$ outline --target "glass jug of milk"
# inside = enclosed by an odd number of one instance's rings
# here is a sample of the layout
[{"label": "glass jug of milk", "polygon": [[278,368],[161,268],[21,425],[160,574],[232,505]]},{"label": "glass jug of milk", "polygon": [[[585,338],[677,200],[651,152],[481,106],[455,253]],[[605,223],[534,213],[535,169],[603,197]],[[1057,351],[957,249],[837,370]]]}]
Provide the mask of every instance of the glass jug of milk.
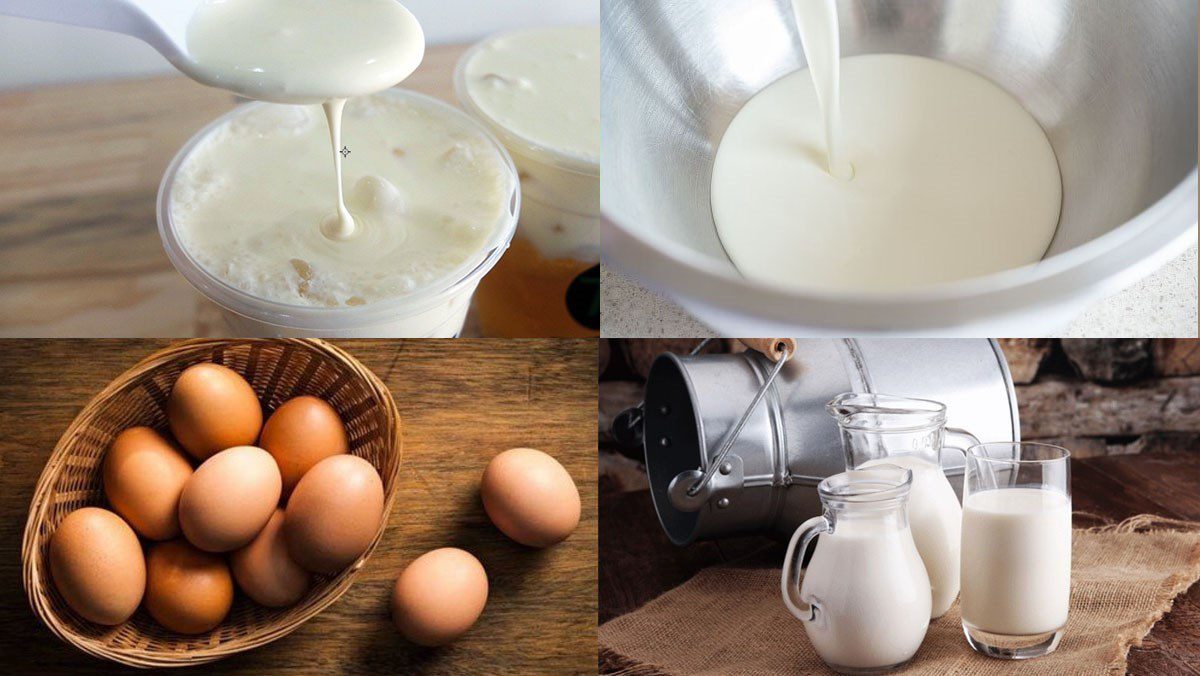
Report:
[{"label": "glass jug of milk", "polygon": [[950,438],[952,449],[960,453],[980,441],[965,431],[946,427],[946,407],[939,402],[878,394],[845,393],[827,403],[826,410],[839,424],[847,469],[864,469],[884,463],[909,468],[913,473],[913,485],[908,504],[908,515],[916,545],[929,575],[932,592],[931,617],[935,619],[947,612],[959,594],[960,578],[960,543],[962,510],[954,491],[942,469],[943,444]]},{"label": "glass jug of milk", "polygon": [[[790,540],[782,570],[781,589],[785,605],[800,620],[815,651],[830,668],[843,673],[877,673],[901,667],[914,655],[923,641],[930,619],[931,597],[929,579],[912,537],[906,507],[915,474],[910,470],[885,464],[862,470],[852,470],[826,478],[817,485],[824,512],[801,525]],[[801,583],[801,562],[810,541],[820,535]]]}]

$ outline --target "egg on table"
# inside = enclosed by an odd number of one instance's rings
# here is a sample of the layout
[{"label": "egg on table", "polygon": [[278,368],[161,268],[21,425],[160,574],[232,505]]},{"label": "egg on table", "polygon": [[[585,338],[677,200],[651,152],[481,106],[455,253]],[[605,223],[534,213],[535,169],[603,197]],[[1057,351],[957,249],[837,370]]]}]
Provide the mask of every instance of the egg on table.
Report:
[{"label": "egg on table", "polygon": [[216,453],[229,448],[254,444],[258,438],[262,425],[262,410],[257,396],[250,384],[240,375],[227,367],[211,363],[202,363],[186,368],[176,381],[167,402],[167,413],[170,430],[180,445],[201,462]]},{"label": "egg on table", "polygon": [[230,564],[238,587],[257,603],[270,607],[286,607],[294,604],[302,598],[310,586],[310,574],[292,559],[288,553],[283,534],[284,510],[277,509],[266,525],[250,544],[231,553]]},{"label": "egg on table", "polygon": [[301,478],[287,503],[284,521],[284,534],[291,557],[307,570],[318,573],[334,574],[354,561],[366,551],[375,536],[383,516],[384,494],[382,482],[375,468],[364,459],[351,455],[335,455],[320,461]]},{"label": "egg on table", "polygon": [[137,533],[151,540],[165,540],[179,536],[178,503],[183,487],[192,474],[192,466],[183,453],[156,431],[148,427],[135,427],[124,430],[116,437],[105,456],[102,465],[103,486],[105,495],[115,511],[129,523]]},{"label": "egg on table", "polygon": [[145,608],[157,622],[167,629],[184,634],[200,634],[210,631],[221,623],[231,608],[234,594],[232,576],[223,556],[199,550],[184,540],[178,539],[152,545],[146,557],[146,581]]},{"label": "egg on table", "polygon": [[486,512],[495,525],[510,538],[524,545],[535,547],[547,547],[563,540],[573,532],[580,520],[581,502],[577,487],[564,467],[551,456],[541,451],[529,448],[514,448],[498,454],[487,465],[481,481],[481,497]]},{"label": "egg on table", "polygon": [[394,624],[404,636],[415,643],[426,646],[439,646],[453,641],[470,629],[482,613],[488,597],[488,579],[482,564],[470,553],[458,548],[442,548],[425,553],[409,564],[396,580],[391,597],[391,611]]},{"label": "egg on table", "polygon": [[142,599],[146,586],[147,576],[140,543],[132,528],[115,513],[98,507],[85,507],[72,512],[63,519],[51,537],[48,556],[52,581],[67,604],[77,613],[89,621],[104,625],[119,625],[132,616]]},{"label": "egg on table", "polygon": [[184,486],[179,501],[179,518],[183,535],[195,546],[208,552],[226,552],[248,545],[265,526],[277,507],[281,493],[281,480],[277,465],[267,451],[251,446],[239,446],[215,454],[199,466]]},{"label": "egg on table", "polygon": [[306,395],[291,399],[280,406],[268,419],[263,428],[259,445],[274,457],[282,474],[284,496],[289,495],[304,474],[320,461],[328,457],[348,453],[348,442],[345,428],[336,410],[323,400]]}]

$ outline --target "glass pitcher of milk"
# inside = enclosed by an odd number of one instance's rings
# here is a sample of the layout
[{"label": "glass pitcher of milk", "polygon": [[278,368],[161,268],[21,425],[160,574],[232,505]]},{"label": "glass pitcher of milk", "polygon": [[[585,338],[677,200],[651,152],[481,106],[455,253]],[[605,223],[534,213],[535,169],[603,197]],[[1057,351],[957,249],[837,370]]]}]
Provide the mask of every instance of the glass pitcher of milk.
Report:
[{"label": "glass pitcher of milk", "polygon": [[916,545],[929,575],[932,592],[931,617],[935,619],[947,612],[959,594],[960,578],[960,544],[962,509],[942,467],[943,444],[950,440],[950,449],[960,454],[979,441],[970,433],[946,426],[946,406],[938,402],[879,394],[845,393],[830,401],[825,409],[839,424],[847,469],[863,469],[886,463],[907,468],[913,471],[913,484],[908,507],[908,515]]},{"label": "glass pitcher of milk", "polygon": [[[929,579],[913,539],[906,508],[914,475],[910,469],[880,464],[869,469],[852,470],[826,478],[817,485],[824,512],[801,525],[790,540],[782,570],[781,589],[785,605],[800,620],[815,651],[828,666],[842,673],[877,673],[901,667],[914,655],[923,641],[930,619],[931,597]],[[801,562],[810,541],[820,535],[801,583]]]}]

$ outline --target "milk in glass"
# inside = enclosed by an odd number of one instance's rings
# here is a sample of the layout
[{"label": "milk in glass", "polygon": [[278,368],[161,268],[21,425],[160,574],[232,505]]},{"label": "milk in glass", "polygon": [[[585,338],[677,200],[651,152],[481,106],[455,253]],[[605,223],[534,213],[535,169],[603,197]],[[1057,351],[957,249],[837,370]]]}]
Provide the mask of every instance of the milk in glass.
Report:
[{"label": "milk in glass", "polygon": [[967,497],[964,503],[962,549],[962,616],[965,624],[985,632],[1012,636],[1039,634],[1056,631],[1066,624],[1069,606],[1071,559],[1071,501],[1066,495],[1056,490],[1033,488],[1009,488],[977,492]]}]

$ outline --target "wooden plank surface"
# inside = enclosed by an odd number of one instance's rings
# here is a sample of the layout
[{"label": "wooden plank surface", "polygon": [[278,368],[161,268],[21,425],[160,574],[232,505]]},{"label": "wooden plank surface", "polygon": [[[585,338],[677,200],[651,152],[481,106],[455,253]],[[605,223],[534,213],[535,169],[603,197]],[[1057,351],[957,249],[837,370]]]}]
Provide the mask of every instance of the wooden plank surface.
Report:
[{"label": "wooden plank surface", "polygon": [[[601,502],[604,517],[600,533],[599,613],[601,622],[629,612],[687,580],[704,567],[744,557],[757,550],[761,555],[752,559],[756,563],[778,566],[783,554],[777,545],[761,537],[698,543],[683,548],[672,545],[660,529],[648,491],[620,492],[612,482],[601,480]],[[1141,512],[1200,521],[1200,453],[1162,454],[1083,459],[1072,462],[1073,507],[1076,511],[1092,513],[1104,520],[1117,521]],[[1127,673],[1137,676],[1200,676],[1200,583],[1178,597],[1172,610],[1157,623],[1140,647],[1130,649]],[[1093,520],[1077,519],[1077,526],[1097,525]]]},{"label": "wooden plank surface", "polygon": [[[338,341],[388,384],[402,413],[405,445],[399,495],[384,538],[351,589],[340,600],[292,634],[266,646],[204,667],[206,673],[595,673],[597,522],[595,415],[596,411],[596,341],[430,341]],[[45,461],[64,429],[87,401],[114,377],[168,341],[0,340],[0,570],[0,651],[6,673],[114,673],[117,665],[91,658],[59,641],[33,616],[22,590],[19,549],[29,501]],[[564,464],[579,487],[584,511],[580,526],[567,541],[546,550],[532,550],[510,541],[491,525],[477,497],[478,480],[489,457],[513,446],[533,446],[550,452]],[[387,605],[392,582],[403,566],[425,551],[450,544],[476,553],[489,573],[491,593],[484,615],[470,633],[454,645],[440,649],[419,649],[400,638],[390,624]]]},{"label": "wooden plank surface", "polygon": [[1065,437],[1085,431],[1089,437],[1133,436],[1158,432],[1200,432],[1200,376],[1148,380],[1130,384],[1113,386],[1048,377],[1033,384],[1016,386],[1023,438]]},{"label": "wooden plank surface", "polygon": [[[0,336],[25,337],[54,336],[213,336],[227,333],[219,312],[176,272],[163,251],[156,226],[156,196],[159,182],[171,158],[196,131],[237,104],[233,94],[198,84],[180,75],[147,79],[59,86],[0,94],[0,242]],[[424,62],[403,86],[454,103],[452,68],[466,46],[436,46],[428,48]]]}]

